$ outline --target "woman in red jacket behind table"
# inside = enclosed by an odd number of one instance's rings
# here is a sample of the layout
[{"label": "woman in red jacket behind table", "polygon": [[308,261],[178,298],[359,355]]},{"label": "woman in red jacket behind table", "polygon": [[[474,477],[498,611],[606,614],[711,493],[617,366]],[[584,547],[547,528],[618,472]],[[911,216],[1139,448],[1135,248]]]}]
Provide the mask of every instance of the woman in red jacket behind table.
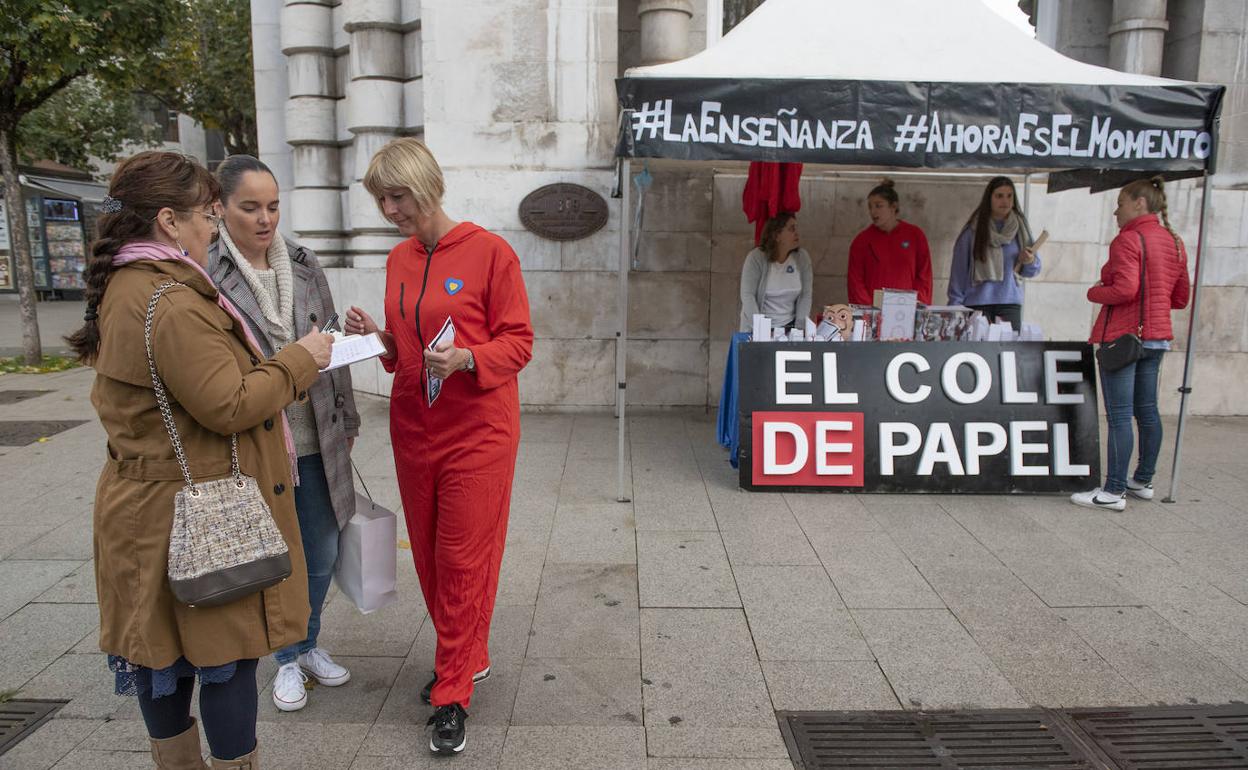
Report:
[{"label": "woman in red jacket behind table", "polygon": [[[1111,244],[1108,263],[1101,270],[1101,280],[1087,292],[1089,300],[1103,305],[1093,327],[1090,342],[1103,344],[1129,333],[1139,334],[1144,348],[1140,359],[1115,372],[1099,369],[1108,423],[1107,472],[1104,486],[1071,497],[1073,503],[1087,507],[1124,511],[1126,494],[1148,501],[1154,497],[1153,478],[1162,440],[1162,427],[1157,405],[1158,376],[1161,360],[1173,337],[1170,311],[1184,308],[1189,301],[1190,285],[1184,246],[1169,224],[1162,177],[1130,182],[1119,192],[1115,214],[1120,231]],[[1134,439],[1131,421],[1133,414],[1139,429],[1139,460],[1132,478],[1126,477]]]},{"label": "woman in red jacket behind table", "polygon": [[914,290],[920,303],[930,304],[932,297],[932,275],[930,251],[925,234],[920,228],[899,218],[899,200],[892,181],[885,179],[868,194],[867,202],[872,224],[860,232],[851,243],[847,277],[848,299],[851,304],[873,305],[873,292],[878,289]]},{"label": "woman in red jacket behind table", "polygon": [[[456,754],[466,746],[464,722],[475,684],[490,675],[487,643],[507,528],[511,490],[520,433],[517,373],[530,361],[533,338],[528,301],[518,258],[506,241],[474,224],[452,221],[440,207],[445,186],[440,168],[426,147],[413,137],[391,141],[372,158],[363,182],[383,213],[408,239],[392,249],[387,262],[383,367],[395,374],[391,399],[391,432],[398,483],[417,573],[437,637],[433,677],[421,694],[434,708],[430,750]],[[345,328],[348,333],[379,332],[376,323],[359,307],[348,310]],[[454,339],[429,352],[428,347],[449,317],[454,323]],[[426,372],[445,380],[439,395],[431,405],[425,393]]]}]

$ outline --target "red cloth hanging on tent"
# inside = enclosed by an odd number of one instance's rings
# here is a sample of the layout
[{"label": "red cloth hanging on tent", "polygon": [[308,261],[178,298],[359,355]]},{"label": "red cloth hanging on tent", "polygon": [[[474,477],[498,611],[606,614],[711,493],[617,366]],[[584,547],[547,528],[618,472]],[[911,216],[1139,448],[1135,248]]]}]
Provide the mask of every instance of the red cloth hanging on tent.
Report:
[{"label": "red cloth hanging on tent", "polygon": [[755,245],[759,243],[762,230],[767,220],[782,212],[795,212],[801,209],[799,186],[803,163],[750,162],[747,180],[743,194],[743,208],[748,221],[755,223]]}]

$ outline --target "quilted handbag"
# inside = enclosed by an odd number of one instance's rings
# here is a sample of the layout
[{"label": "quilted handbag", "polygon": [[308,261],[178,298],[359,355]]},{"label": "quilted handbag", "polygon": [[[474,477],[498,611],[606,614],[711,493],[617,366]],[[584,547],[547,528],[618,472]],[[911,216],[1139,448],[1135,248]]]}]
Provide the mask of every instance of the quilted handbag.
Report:
[{"label": "quilted handbag", "polygon": [[[1139,360],[1144,351],[1142,339],[1144,320],[1146,257],[1145,241],[1141,234],[1141,262],[1140,285],[1138,300],[1139,306],[1139,317],[1136,333],[1123,334],[1111,341],[1102,343],[1095,354],[1100,365],[1106,372],[1116,372]],[[1102,340],[1114,307],[1108,306],[1103,326]]]},{"label": "quilted handbag", "polygon": [[193,607],[206,607],[226,604],[281,582],[291,575],[291,561],[288,547],[254,478],[241,474],[238,456],[238,434],[231,435],[231,477],[195,483],[191,476],[188,461],[174,421],[165,387],[156,370],[152,347],[152,330],[155,307],[164,292],[179,283],[169,282],[157,288],[148,305],[144,330],[146,353],[156,398],[186,484],[175,496],[173,521],[168,552],[168,574],[171,590],[177,600]]}]

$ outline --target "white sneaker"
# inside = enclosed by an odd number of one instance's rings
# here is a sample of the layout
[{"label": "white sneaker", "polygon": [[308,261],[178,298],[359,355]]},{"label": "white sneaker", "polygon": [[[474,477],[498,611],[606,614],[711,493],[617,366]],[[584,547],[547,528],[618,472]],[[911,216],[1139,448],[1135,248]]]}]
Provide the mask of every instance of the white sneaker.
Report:
[{"label": "white sneaker", "polygon": [[1121,511],[1125,510],[1125,494],[1116,496],[1105,492],[1099,487],[1087,492],[1072,494],[1070,498],[1072,503],[1083,507]]},{"label": "white sneaker", "polygon": [[291,712],[300,710],[306,706],[307,696],[305,685],[307,678],[296,661],[280,666],[273,687],[273,702],[278,709],[285,712]]},{"label": "white sneaker", "polygon": [[1152,483],[1143,484],[1132,478],[1127,481],[1127,493],[1134,497],[1145,500],[1152,500],[1154,496],[1154,488]]},{"label": "white sneaker", "polygon": [[299,666],[320,684],[325,686],[334,687],[344,684],[351,679],[350,672],[344,667],[334,662],[324,649],[317,647],[306,653],[299,655],[297,661]]}]

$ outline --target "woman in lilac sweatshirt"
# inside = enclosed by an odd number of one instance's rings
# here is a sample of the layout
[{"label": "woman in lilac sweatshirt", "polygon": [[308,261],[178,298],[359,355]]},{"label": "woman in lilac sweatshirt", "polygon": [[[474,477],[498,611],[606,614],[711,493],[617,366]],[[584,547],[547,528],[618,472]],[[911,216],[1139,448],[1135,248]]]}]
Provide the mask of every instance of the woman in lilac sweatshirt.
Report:
[{"label": "woman in lilac sweatshirt", "polygon": [[999,319],[1008,320],[1016,332],[1020,328],[1023,293],[1018,276],[1029,278],[1037,275],[1041,267],[1040,258],[1031,247],[1033,240],[1027,221],[1018,206],[1013,183],[1008,177],[998,176],[989,181],[978,207],[968,220],[955,243],[948,290],[949,304],[964,305],[982,312],[991,320]]}]

